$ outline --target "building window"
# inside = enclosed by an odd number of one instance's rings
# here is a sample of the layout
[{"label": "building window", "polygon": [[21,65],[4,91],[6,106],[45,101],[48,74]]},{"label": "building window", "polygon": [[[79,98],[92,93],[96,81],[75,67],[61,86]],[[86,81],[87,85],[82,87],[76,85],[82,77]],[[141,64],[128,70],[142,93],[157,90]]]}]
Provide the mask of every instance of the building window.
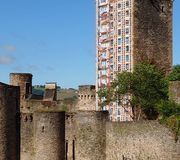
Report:
[{"label": "building window", "polygon": [[103,66],[101,67],[106,67],[106,61],[103,61],[101,65]]},{"label": "building window", "polygon": [[121,71],[121,64],[118,64],[118,71]]},{"label": "building window", "polygon": [[118,47],[118,52],[121,52],[121,47]]},{"label": "building window", "polygon": [[111,47],[113,44],[113,40],[111,40],[110,43]]},{"label": "building window", "polygon": [[113,112],[113,108],[111,108],[110,108],[109,113],[111,116]]},{"label": "building window", "polygon": [[110,51],[108,52],[113,53],[113,48],[112,48],[108,50]]},{"label": "building window", "polygon": [[121,34],[121,29],[118,29],[118,36],[122,35]]},{"label": "building window", "polygon": [[121,12],[118,12],[118,22],[121,22]]},{"label": "building window", "polygon": [[126,62],[129,62],[129,55],[126,55]]},{"label": "building window", "polygon": [[118,115],[120,115],[120,108],[118,108]]},{"label": "building window", "polygon": [[129,64],[126,64],[126,70],[129,70]]},{"label": "building window", "polygon": [[111,57],[109,61],[111,63],[113,63],[113,57]]},{"label": "building window", "polygon": [[105,0],[100,0],[100,3],[105,3],[107,1]]},{"label": "building window", "polygon": [[126,28],[125,31],[126,34],[129,34],[129,28]]},{"label": "building window", "polygon": [[120,56],[118,56],[118,62],[121,62],[122,61],[122,57]]},{"label": "building window", "polygon": [[129,52],[129,46],[126,46],[126,52]]},{"label": "building window", "polygon": [[122,38],[118,38],[118,45],[121,45],[122,41]]},{"label": "building window", "polygon": [[120,10],[121,6],[121,3],[118,3],[118,7]]},{"label": "building window", "polygon": [[102,70],[101,74],[104,75],[106,75],[106,70]]},{"label": "building window", "polygon": [[102,54],[102,58],[106,58],[106,52],[103,52]]},{"label": "building window", "polygon": [[125,38],[126,44],[129,44],[129,37],[127,37]]},{"label": "building window", "polygon": [[129,8],[129,1],[126,1],[126,8]]},{"label": "building window", "polygon": [[112,72],[113,68],[113,65],[110,65],[110,69]]},{"label": "building window", "polygon": [[126,11],[126,16],[129,17],[129,10]]},{"label": "building window", "polygon": [[126,26],[129,26],[129,20],[126,20]]},{"label": "building window", "polygon": [[110,20],[113,20],[113,14],[110,14]]}]

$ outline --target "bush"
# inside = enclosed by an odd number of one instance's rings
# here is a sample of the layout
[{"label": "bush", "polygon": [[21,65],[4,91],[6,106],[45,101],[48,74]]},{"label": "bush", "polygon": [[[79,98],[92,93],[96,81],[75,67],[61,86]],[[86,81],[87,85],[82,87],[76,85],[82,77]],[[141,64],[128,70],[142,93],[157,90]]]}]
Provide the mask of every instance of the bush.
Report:
[{"label": "bush", "polygon": [[180,65],[175,65],[172,70],[171,72],[168,76],[168,80],[171,81],[180,81]]},{"label": "bush", "polygon": [[170,101],[166,100],[168,101],[162,101],[158,104],[157,105],[157,110],[160,115],[161,119],[166,119],[174,115],[177,116],[175,115],[180,115],[180,105],[174,102],[175,101]]},{"label": "bush", "polygon": [[161,123],[165,124],[166,126],[172,130],[175,136],[175,140],[177,143],[178,138],[180,135],[180,105],[175,103],[174,101],[160,101],[162,102],[157,105],[157,109],[160,115],[159,114],[159,119]]}]

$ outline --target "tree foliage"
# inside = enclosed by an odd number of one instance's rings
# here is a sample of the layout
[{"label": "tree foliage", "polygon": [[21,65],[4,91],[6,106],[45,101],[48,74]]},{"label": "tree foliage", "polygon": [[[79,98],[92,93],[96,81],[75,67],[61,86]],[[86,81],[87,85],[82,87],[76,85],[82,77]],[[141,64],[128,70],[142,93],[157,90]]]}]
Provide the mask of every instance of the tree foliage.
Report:
[{"label": "tree foliage", "polygon": [[[107,98],[110,100],[117,100],[120,104],[123,100],[123,96],[129,94],[127,95],[131,95],[131,99],[129,99],[129,102],[133,108],[134,116],[136,120],[141,115],[137,115],[143,112],[146,117],[146,118],[151,119],[156,117],[153,116],[157,116],[157,112],[156,111],[155,106],[160,100],[164,100],[168,99],[168,84],[167,82],[161,74],[154,66],[147,64],[140,63],[135,66],[135,67],[133,72],[125,72],[119,73],[117,74],[117,78],[112,82],[111,87],[111,98]],[[104,93],[104,97],[108,97],[108,90],[104,90],[103,95]],[[138,114],[136,110],[141,110]],[[110,103],[109,102],[108,100],[106,104]]]},{"label": "tree foliage", "polygon": [[168,76],[168,80],[171,81],[180,81],[180,65],[175,65],[172,70],[171,72]]},{"label": "tree foliage", "polygon": [[159,114],[159,118],[160,122],[164,124],[172,130],[175,136],[175,141],[177,141],[179,136],[180,136],[180,104],[178,104],[173,101],[167,100],[169,101],[162,101],[158,104],[157,105],[157,109]]}]

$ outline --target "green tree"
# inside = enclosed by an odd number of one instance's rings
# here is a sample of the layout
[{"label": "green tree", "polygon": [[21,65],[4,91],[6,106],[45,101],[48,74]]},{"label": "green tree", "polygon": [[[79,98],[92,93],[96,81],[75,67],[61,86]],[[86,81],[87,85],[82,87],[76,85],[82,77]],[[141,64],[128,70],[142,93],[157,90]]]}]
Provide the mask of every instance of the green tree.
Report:
[{"label": "green tree", "polygon": [[142,110],[139,111],[143,111],[148,119],[153,119],[157,118],[158,114],[155,107],[157,103],[159,103],[160,100],[164,100],[168,99],[168,84],[167,82],[161,73],[152,65],[140,63],[135,66],[133,74],[133,85],[132,89],[133,93],[132,100],[134,106],[136,106]]},{"label": "green tree", "polygon": [[175,65],[172,70],[171,72],[168,76],[168,80],[171,81],[180,81],[180,65]]},{"label": "green tree", "polygon": [[[168,99],[168,84],[167,82],[161,74],[154,66],[147,64],[140,63],[135,66],[135,67],[133,72],[125,72],[119,73],[117,74],[117,78],[112,82],[111,87],[111,99],[110,97],[106,104],[108,104],[110,100],[112,101],[116,101],[120,104],[123,104],[125,95],[130,95],[131,97],[128,101],[131,105],[133,109],[134,117],[135,121],[144,115],[145,115],[145,118],[150,119],[158,118],[157,117],[158,114],[155,107],[157,103],[161,100],[165,100]],[[108,94],[108,90],[104,90],[104,93],[105,97],[109,97],[106,95]]]},{"label": "green tree", "polygon": [[108,104],[112,101],[113,93],[112,87],[104,87],[100,89],[99,90],[97,93],[99,97],[99,101],[100,100],[98,104],[102,110],[102,106],[103,107]]}]

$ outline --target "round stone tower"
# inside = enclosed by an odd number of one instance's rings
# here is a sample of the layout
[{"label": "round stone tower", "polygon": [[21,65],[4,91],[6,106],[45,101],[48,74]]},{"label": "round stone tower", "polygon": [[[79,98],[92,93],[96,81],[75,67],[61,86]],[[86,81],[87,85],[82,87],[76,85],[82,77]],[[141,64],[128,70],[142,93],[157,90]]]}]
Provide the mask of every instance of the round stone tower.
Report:
[{"label": "round stone tower", "polygon": [[35,156],[34,160],[64,160],[65,158],[65,112],[53,112],[39,111],[34,113],[34,148]]},{"label": "round stone tower", "polygon": [[2,83],[0,83],[0,159],[3,160],[19,160],[20,158],[20,127],[19,108],[19,87],[10,86]]},{"label": "round stone tower", "polygon": [[75,159],[82,160],[102,160],[106,159],[106,122],[108,119],[108,112],[98,111],[79,111],[74,115],[75,127],[76,131],[75,132],[75,136],[73,150],[74,151],[73,156]]},{"label": "round stone tower", "polygon": [[28,73],[10,73],[10,85],[16,86],[20,86],[20,107],[23,108],[23,102],[31,93],[32,95],[32,74]]}]

